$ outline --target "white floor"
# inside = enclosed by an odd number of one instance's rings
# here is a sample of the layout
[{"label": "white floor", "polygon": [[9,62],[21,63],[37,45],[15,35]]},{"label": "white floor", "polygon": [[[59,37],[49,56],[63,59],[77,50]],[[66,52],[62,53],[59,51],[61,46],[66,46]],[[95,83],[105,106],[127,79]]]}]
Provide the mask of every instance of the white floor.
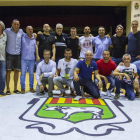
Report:
[{"label": "white floor", "polygon": [[[118,109],[113,102],[113,97],[106,100],[107,96],[104,96],[104,92],[102,97],[116,115],[116,118],[108,120],[91,120],[80,122],[75,124],[64,120],[50,119],[46,119],[44,123],[54,123],[56,127],[53,129],[51,126],[42,124],[35,123],[35,121],[43,121],[43,119],[35,116],[34,114],[43,103],[46,99],[29,92],[23,95],[21,94],[16,94],[8,96],[1,97],[0,100],[0,140],[57,140],[112,140],[140,140],[140,102],[139,98],[134,101],[130,101],[122,96],[118,101],[124,106],[118,105]],[[32,104],[27,104],[34,99],[38,101],[32,108],[19,119],[24,112],[32,106]],[[99,124],[108,124],[108,123],[112,125],[104,125],[96,130],[93,128]],[[38,126],[43,128],[43,131],[36,128]],[[27,129],[30,125],[32,125],[33,129]],[[46,133],[41,132],[47,132]]]}]

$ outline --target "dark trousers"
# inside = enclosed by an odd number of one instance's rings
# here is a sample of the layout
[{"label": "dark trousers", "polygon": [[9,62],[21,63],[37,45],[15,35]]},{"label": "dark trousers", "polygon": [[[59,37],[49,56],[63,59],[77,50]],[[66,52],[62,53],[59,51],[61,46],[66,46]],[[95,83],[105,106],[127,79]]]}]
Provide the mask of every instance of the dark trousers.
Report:
[{"label": "dark trousers", "polygon": [[83,86],[84,87],[84,91],[91,95],[91,96],[95,98],[99,98],[100,96],[100,95],[99,91],[98,86],[94,85],[96,84],[91,81],[87,79],[82,79],[84,78],[79,77],[79,81],[75,82],[74,80],[74,85],[76,92],[77,95],[81,96],[80,86]]},{"label": "dark trousers", "polygon": [[111,60],[115,62],[117,66],[118,66],[120,62],[123,62],[122,58],[119,58],[111,57]]},{"label": "dark trousers", "polygon": [[133,86],[123,81],[118,79],[118,77],[116,77],[115,80],[116,90],[116,94],[120,94],[120,89],[122,88],[126,90],[127,96],[129,100],[134,100],[135,99],[135,95],[134,91]]}]

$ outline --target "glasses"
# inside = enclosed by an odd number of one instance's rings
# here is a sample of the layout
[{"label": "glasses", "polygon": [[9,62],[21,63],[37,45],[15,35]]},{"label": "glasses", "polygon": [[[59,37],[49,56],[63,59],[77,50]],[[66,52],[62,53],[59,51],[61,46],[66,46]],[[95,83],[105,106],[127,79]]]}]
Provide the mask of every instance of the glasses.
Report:
[{"label": "glasses", "polygon": [[62,28],[57,28],[58,30],[62,30]]}]

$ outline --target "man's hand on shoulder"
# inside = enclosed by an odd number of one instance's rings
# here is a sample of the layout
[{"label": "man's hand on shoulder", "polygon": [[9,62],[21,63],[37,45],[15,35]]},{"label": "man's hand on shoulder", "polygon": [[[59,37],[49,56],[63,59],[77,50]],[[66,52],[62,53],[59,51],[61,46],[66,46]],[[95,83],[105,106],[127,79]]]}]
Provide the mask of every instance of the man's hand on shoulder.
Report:
[{"label": "man's hand on shoulder", "polygon": [[43,35],[44,34],[40,31],[39,30],[37,34],[39,34]]}]

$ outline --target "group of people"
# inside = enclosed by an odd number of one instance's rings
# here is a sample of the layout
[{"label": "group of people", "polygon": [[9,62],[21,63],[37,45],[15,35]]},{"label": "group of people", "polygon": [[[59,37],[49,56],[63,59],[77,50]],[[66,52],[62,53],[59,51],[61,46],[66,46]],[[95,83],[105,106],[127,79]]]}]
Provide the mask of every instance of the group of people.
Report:
[{"label": "group of people", "polygon": [[[124,88],[126,91],[126,97],[131,100],[135,100],[135,97],[139,97],[139,81],[140,49],[140,31],[137,30],[138,26],[138,21],[132,21],[132,32],[129,33],[128,37],[123,35],[123,26],[119,24],[116,28],[116,34],[111,37],[111,38],[107,35],[105,35],[105,28],[102,26],[99,27],[98,32],[99,36],[93,37],[90,33],[90,27],[86,26],[84,29],[84,36],[78,37],[76,28],[72,27],[70,30],[70,36],[68,36],[63,32],[63,25],[59,23],[56,26],[56,32],[50,32],[50,28],[49,24],[43,24],[43,33],[40,32],[36,35],[33,31],[33,26],[26,26],[26,32],[25,34],[21,28],[20,30],[20,24],[19,20],[15,19],[12,22],[12,28],[5,28],[4,22],[0,21],[0,95],[10,95],[11,93],[9,83],[10,85],[10,74],[13,67],[14,69],[14,93],[25,93],[25,78],[28,67],[29,76],[29,80],[30,92],[34,93],[35,91],[37,95],[42,95],[46,89],[46,83],[49,86],[48,91],[49,98],[53,96],[52,90],[53,90],[55,84],[61,92],[60,97],[65,97],[65,91],[67,86],[70,87],[72,97],[75,96],[75,90],[76,94],[75,100],[79,100],[85,92],[89,94],[95,98],[100,98],[100,88],[107,92],[107,96],[112,96],[111,93],[116,88],[114,99],[118,99],[120,96],[121,88]],[[34,81],[34,69],[35,63],[37,68],[36,71],[36,79],[37,81],[36,92],[33,87]],[[21,70],[20,81],[21,87],[21,91],[17,90],[17,85],[19,74],[19,70]],[[5,84],[5,78],[6,80],[7,90],[4,94]],[[112,53],[110,58],[109,46],[112,48]],[[109,89],[106,89],[106,84],[110,83]],[[6,71],[6,77],[4,76]]]}]

